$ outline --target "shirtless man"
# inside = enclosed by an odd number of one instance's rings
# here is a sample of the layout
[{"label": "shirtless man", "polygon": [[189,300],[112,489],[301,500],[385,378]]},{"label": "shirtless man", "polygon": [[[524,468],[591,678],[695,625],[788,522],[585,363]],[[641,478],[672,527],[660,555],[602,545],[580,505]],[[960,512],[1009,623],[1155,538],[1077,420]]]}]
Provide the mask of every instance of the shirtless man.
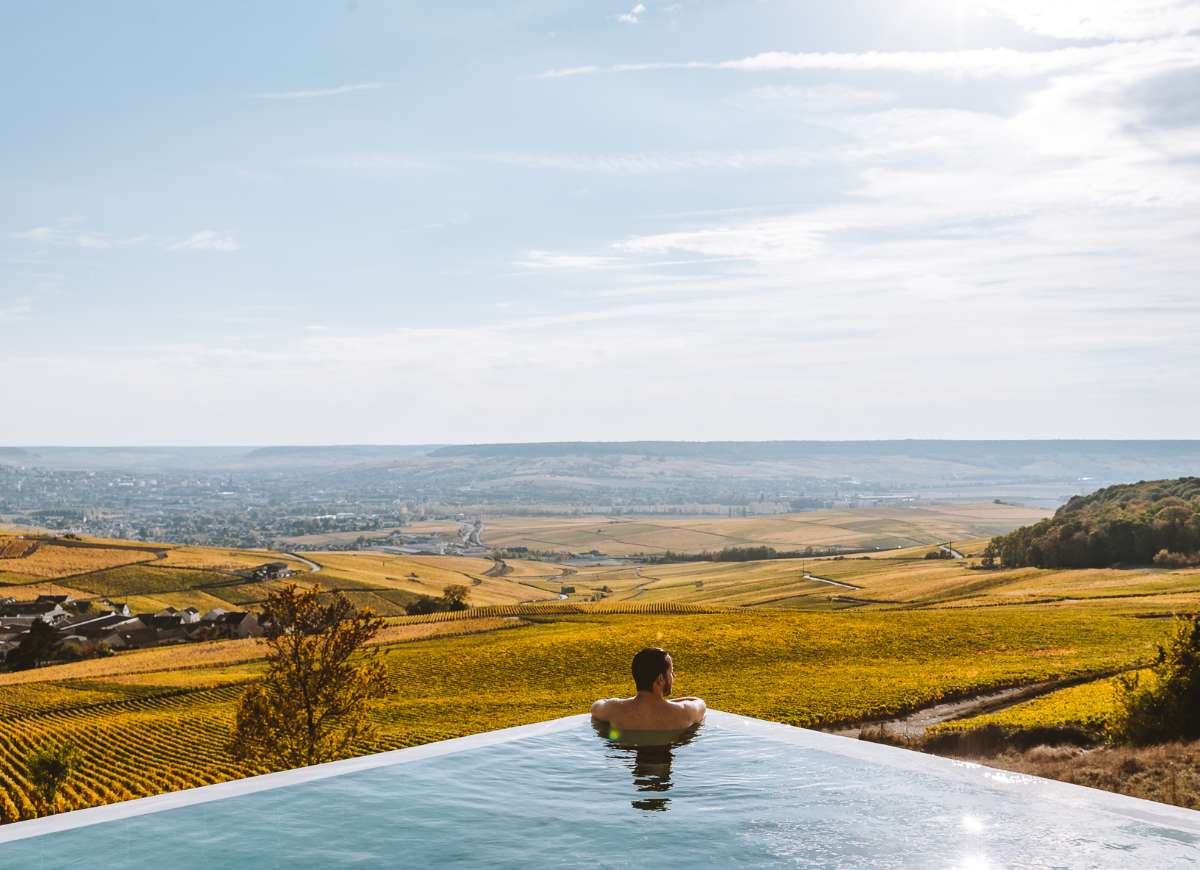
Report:
[{"label": "shirtless man", "polygon": [[703,720],[706,710],[705,702],[696,696],[666,700],[673,687],[674,674],[672,658],[662,648],[644,648],[633,657],[632,672],[637,690],[636,695],[630,698],[614,698],[598,700],[591,707],[592,719],[608,723],[619,732],[642,731],[665,731],[685,729]]}]

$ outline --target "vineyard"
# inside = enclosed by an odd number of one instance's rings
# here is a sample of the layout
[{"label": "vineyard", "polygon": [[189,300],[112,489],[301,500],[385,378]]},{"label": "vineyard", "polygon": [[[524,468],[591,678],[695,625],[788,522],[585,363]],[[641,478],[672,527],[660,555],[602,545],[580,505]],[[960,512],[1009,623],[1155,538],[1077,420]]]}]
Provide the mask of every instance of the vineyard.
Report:
[{"label": "vineyard", "polygon": [[17,538],[10,538],[0,537],[0,559],[20,559],[30,555],[38,548],[38,541]]},{"label": "vineyard", "polygon": [[[1062,689],[995,713],[942,724],[935,731],[967,731],[991,725],[1017,729],[1046,728],[1072,728],[1096,734],[1103,734],[1112,723],[1116,711],[1117,689],[1117,676]],[[1137,676],[1143,681],[1152,678],[1150,670],[1139,670]]]},{"label": "vineyard", "polygon": [[[827,724],[895,714],[934,700],[990,687],[1136,665],[1147,657],[1161,627],[1148,620],[1054,610],[863,612],[834,614],[733,611],[710,613],[673,604],[591,606],[526,604],[524,626],[503,608],[494,608],[475,633],[444,637],[390,636],[383,657],[398,690],[375,710],[380,737],[356,753],[395,748],[583,711],[594,697],[628,691],[627,663],[631,652],[647,644],[662,644],[675,654],[679,691],[704,695],[712,707],[799,725]],[[85,766],[63,786],[63,808],[94,805],[261,772],[232,762],[226,749],[235,704],[244,684],[257,676],[262,663],[251,661],[175,667],[166,648],[79,664],[138,662],[160,669],[137,673],[33,671],[41,680],[4,686],[0,714],[0,807],[7,821],[34,813],[24,763],[35,749],[67,740],[79,746]],[[454,618],[390,625],[387,632],[455,630]]]}]

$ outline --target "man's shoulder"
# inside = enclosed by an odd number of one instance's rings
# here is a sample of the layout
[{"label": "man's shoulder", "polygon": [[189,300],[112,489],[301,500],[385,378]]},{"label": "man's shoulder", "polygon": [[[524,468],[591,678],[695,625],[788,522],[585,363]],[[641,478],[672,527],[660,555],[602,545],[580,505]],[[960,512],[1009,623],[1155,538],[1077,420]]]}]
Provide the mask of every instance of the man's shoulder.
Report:
[{"label": "man's shoulder", "polygon": [[592,715],[598,717],[615,709],[618,709],[626,703],[627,699],[613,697],[596,700],[591,707]]}]

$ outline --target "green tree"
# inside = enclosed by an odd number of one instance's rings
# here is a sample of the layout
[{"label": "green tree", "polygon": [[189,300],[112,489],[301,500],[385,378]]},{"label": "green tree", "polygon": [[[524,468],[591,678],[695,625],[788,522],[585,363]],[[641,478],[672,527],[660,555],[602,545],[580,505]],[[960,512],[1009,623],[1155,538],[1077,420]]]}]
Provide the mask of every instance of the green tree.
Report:
[{"label": "green tree", "polygon": [[17,648],[12,651],[8,658],[8,663],[11,669],[18,670],[34,668],[53,658],[58,644],[57,634],[49,624],[40,620],[32,622],[29,630],[22,638]]},{"label": "green tree", "polygon": [[64,743],[52,748],[42,750],[34,754],[27,763],[28,775],[39,803],[40,812],[48,814],[56,811],[58,791],[78,766],[80,759],[78,752],[72,744]]},{"label": "green tree", "polygon": [[1158,646],[1149,681],[1140,680],[1137,674],[1121,678],[1118,682],[1118,713],[1114,730],[1117,739],[1140,745],[1177,740],[1200,740],[1200,613],[1190,619],[1178,619],[1165,643]]},{"label": "green tree", "polygon": [[264,762],[285,768],[312,765],[345,756],[355,743],[371,738],[375,730],[368,718],[370,702],[391,692],[390,680],[375,650],[365,647],[384,625],[370,610],[357,610],[345,595],[335,591],[324,604],[319,585],[306,590],[290,584],[270,593],[263,612],[264,640],[269,647],[266,676],[243,694],[237,714],[232,750],[237,759]]},{"label": "green tree", "polygon": [[464,585],[453,584],[444,587],[442,596],[447,610],[459,610],[466,609],[469,592],[468,587]]}]

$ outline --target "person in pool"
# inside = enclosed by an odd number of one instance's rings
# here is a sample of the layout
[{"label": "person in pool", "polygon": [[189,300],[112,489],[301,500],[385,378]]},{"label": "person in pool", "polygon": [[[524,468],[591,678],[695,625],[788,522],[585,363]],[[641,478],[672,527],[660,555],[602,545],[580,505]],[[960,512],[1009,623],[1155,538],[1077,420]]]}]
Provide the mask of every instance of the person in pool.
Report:
[{"label": "person in pool", "polygon": [[685,697],[667,700],[673,688],[674,674],[672,657],[662,648],[644,648],[633,657],[632,674],[637,690],[633,697],[596,700],[591,707],[592,719],[606,723],[619,732],[672,731],[688,728],[702,721],[706,711],[705,701],[697,697]]}]

